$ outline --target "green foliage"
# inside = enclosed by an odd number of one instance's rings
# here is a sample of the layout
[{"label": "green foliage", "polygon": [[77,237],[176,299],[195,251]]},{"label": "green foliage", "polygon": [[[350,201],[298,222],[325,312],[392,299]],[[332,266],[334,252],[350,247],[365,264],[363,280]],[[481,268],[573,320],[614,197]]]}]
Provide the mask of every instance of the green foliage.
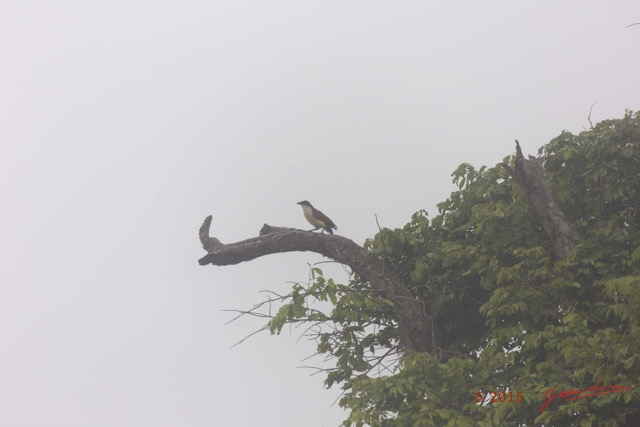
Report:
[{"label": "green foliage", "polygon": [[[279,332],[284,324],[302,321],[324,329],[317,331],[318,351],[335,358],[335,367],[327,375],[326,386],[340,385],[345,390],[339,404],[350,411],[344,426],[612,426],[629,425],[640,417],[640,235],[640,114],[628,112],[622,119],[604,121],[577,136],[566,131],[539,150],[549,186],[568,218],[574,222],[582,238],[571,257],[558,261],[549,242],[533,218],[521,191],[500,164],[492,168],[461,165],[452,175],[458,190],[438,206],[439,214],[430,220],[425,211],[417,212],[403,229],[384,229],[364,246],[397,272],[434,317],[439,346],[433,354],[417,354],[401,349],[392,303],[369,291],[366,284],[355,275],[347,286],[335,283],[315,268],[310,286],[295,285],[285,304],[270,323],[272,332]],[[632,390],[569,401],[556,398],[544,413],[539,410],[550,387],[557,391],[588,388],[598,381],[600,385],[621,385]],[[523,402],[474,403],[473,392],[522,392]],[[332,309],[326,314],[313,308],[315,300],[329,302]]]}]

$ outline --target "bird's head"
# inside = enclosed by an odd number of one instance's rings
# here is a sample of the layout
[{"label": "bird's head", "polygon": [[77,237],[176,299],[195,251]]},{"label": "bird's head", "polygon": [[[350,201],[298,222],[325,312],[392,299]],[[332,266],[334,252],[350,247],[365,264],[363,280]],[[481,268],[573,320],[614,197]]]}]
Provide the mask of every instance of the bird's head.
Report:
[{"label": "bird's head", "polygon": [[312,205],[307,201],[306,200],[296,203],[304,207],[305,206],[313,207],[312,206]]}]

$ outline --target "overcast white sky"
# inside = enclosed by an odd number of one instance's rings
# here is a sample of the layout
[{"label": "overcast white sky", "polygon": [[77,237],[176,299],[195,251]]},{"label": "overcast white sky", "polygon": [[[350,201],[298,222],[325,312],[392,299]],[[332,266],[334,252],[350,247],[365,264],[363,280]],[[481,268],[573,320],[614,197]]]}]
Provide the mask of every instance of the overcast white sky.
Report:
[{"label": "overcast white sky", "polygon": [[376,233],[375,213],[383,226],[402,227],[419,208],[435,214],[435,206],[453,190],[450,174],[461,162],[492,166],[514,151],[515,137],[529,154],[565,129],[576,133],[589,126],[587,116],[594,100],[592,121],[621,117],[625,109],[640,110],[640,26],[624,27],[640,20],[638,0],[541,2],[413,1],[235,1],[115,0],[102,2],[4,0],[0,9],[0,426],[337,426],[344,414],[332,404],[339,392],[322,390],[322,378],[297,367],[315,348],[309,343],[296,344],[297,332],[280,336],[259,335],[237,347],[231,345],[261,325],[253,318],[223,326],[232,316],[221,309],[250,307],[261,299],[260,289],[288,292],[288,281],[307,279],[308,264],[322,259],[312,254],[280,254],[232,267],[199,267],[196,260],[204,255],[196,235],[204,216],[213,214],[213,234],[226,243],[256,236],[263,223],[308,229],[297,201],[308,199],[332,218],[342,234],[360,243]]}]

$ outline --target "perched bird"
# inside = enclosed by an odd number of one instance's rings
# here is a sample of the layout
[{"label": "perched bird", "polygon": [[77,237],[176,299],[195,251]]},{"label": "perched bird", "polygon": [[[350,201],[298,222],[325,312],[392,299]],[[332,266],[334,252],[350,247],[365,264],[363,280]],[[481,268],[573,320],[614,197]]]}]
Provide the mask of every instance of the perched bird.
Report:
[{"label": "perched bird", "polygon": [[314,231],[318,229],[322,229],[321,234],[325,231],[331,234],[333,234],[332,228],[333,229],[337,230],[337,226],[333,222],[333,221],[320,211],[314,208],[307,200],[296,203],[302,206],[304,215],[308,222],[312,224],[315,228],[309,231]]}]

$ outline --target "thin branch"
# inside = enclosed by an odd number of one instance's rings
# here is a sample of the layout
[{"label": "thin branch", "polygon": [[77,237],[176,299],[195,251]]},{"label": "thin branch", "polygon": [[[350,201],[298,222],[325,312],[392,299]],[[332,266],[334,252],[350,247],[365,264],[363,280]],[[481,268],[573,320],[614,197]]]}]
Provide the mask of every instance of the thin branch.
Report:
[{"label": "thin branch", "polygon": [[624,27],[627,28],[637,25],[640,25],[640,22],[636,22],[638,23],[634,23],[626,26]]},{"label": "thin branch", "polygon": [[331,372],[337,370],[334,368],[321,368],[313,366],[301,365],[302,366],[297,366],[297,368],[306,369],[312,369],[316,371],[309,375],[311,376],[318,375],[316,374],[327,372]]},{"label": "thin branch", "polygon": [[[274,291],[270,290],[260,290],[259,293],[264,293],[276,295],[278,298],[276,299],[283,299],[287,297],[286,295],[281,295]],[[298,282],[289,281],[285,283],[293,284],[297,284]],[[269,301],[271,301],[270,299]]]},{"label": "thin branch", "polygon": [[[271,304],[276,301],[281,301],[288,297],[282,296],[276,299],[272,299],[269,295],[269,299],[254,305],[254,307],[248,310],[228,309],[221,310],[224,312],[240,313],[236,317],[225,323],[225,325],[229,324],[236,320],[244,315],[248,314],[252,315],[256,317],[266,317],[270,318],[274,317],[270,315],[271,311]],[[256,313],[256,310],[267,304],[269,305],[269,315],[261,313]]]},{"label": "thin branch", "polygon": [[323,261],[319,261],[314,263],[313,265],[316,266],[314,265],[327,264],[325,263],[332,264],[340,264],[335,261],[331,260],[327,260]]},{"label": "thin branch", "polygon": [[591,120],[591,118],[592,110],[595,105],[598,101],[597,99],[591,106],[590,109],[588,117],[588,120],[589,122],[592,130],[594,128],[593,124]]},{"label": "thin branch", "polygon": [[[296,342],[297,344],[304,337],[313,337],[313,335],[309,334],[309,330],[320,325],[324,324],[327,320],[317,320],[304,331],[302,333]],[[316,335],[316,338],[311,338],[309,339],[312,340],[317,339],[317,336],[321,334],[321,330],[320,330],[316,332],[314,330],[314,335]],[[321,313],[320,311],[316,310],[314,311]]]},{"label": "thin branch", "polygon": [[262,318],[272,318],[274,317],[263,313],[255,313],[251,310],[246,311],[240,310],[221,310],[224,312],[230,312],[239,313],[237,316],[230,320],[225,323],[225,325],[232,323],[241,317],[249,314],[255,317]]},{"label": "thin branch", "polygon": [[241,344],[246,340],[254,335],[255,335],[267,329],[267,327],[266,325],[261,328],[246,336],[242,339],[234,344],[231,348],[233,348]]}]

